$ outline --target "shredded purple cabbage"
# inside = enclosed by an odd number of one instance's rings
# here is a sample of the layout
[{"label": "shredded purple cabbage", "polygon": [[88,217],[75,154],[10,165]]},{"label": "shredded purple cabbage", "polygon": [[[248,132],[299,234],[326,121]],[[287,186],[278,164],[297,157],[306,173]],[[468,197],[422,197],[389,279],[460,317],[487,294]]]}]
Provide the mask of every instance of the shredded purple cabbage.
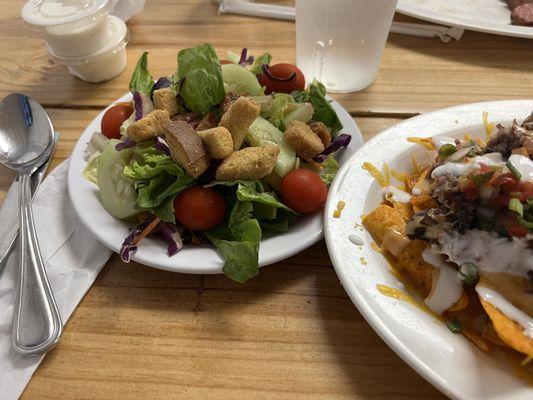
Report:
[{"label": "shredded purple cabbage", "polygon": [[143,103],[141,94],[137,91],[133,92],[134,107],[135,119],[136,121],[142,119],[143,117]]},{"label": "shredded purple cabbage", "polygon": [[169,156],[170,156],[170,150],[167,143],[164,139],[160,137],[156,137],[154,146],[155,148]]},{"label": "shredded purple cabbage", "polygon": [[166,77],[160,77],[155,83],[152,90],[153,91],[160,89],[169,87],[171,84],[170,80]]},{"label": "shredded purple cabbage", "polygon": [[247,48],[243,48],[241,54],[240,60],[239,60],[238,64],[242,66],[254,64],[253,63],[256,57],[252,56],[247,57]]},{"label": "shredded purple cabbage", "polygon": [[154,216],[150,216],[148,219],[134,227],[129,234],[125,239],[123,243],[119,255],[120,253],[121,260],[126,263],[130,262],[132,254],[136,253],[137,247],[134,243],[135,238],[139,236],[143,230],[147,228],[154,219]]},{"label": "shredded purple cabbage", "polygon": [[136,142],[132,139],[130,137],[126,137],[123,141],[120,142],[115,145],[115,149],[116,151],[120,151],[125,149],[130,148],[136,145]]},{"label": "shredded purple cabbage", "polygon": [[157,232],[167,243],[167,252],[170,257],[176,254],[182,249],[183,245],[183,241],[179,231],[177,227],[170,223],[161,221],[157,228]]},{"label": "shredded purple cabbage", "polygon": [[347,134],[341,134],[321,153],[314,157],[313,158],[314,161],[320,163],[326,160],[329,155],[336,152],[343,147],[347,147],[352,139],[351,135]]}]

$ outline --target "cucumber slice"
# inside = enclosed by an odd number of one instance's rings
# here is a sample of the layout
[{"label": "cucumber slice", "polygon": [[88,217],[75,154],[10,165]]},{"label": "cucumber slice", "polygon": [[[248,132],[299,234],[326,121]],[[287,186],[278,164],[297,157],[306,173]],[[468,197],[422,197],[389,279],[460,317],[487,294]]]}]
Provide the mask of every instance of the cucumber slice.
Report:
[{"label": "cucumber slice", "polygon": [[306,123],[312,119],[314,114],[314,110],[311,103],[296,103],[289,105],[283,118],[285,126],[289,124],[289,122],[297,120]]},{"label": "cucumber slice", "polygon": [[296,161],[296,156],[295,152],[292,148],[286,141],[283,133],[268,121],[260,117],[258,117],[250,126],[246,138],[247,143],[252,146],[276,145],[280,147],[280,153],[275,165],[274,172],[281,177],[284,177],[286,174],[294,169]]},{"label": "cucumber slice", "polygon": [[224,83],[227,85],[226,91],[240,95],[247,94],[254,96],[257,96],[263,94],[263,90],[255,75],[243,67],[237,64],[225,64],[221,66],[222,68],[222,74]]},{"label": "cucumber slice", "polygon": [[125,219],[140,213],[135,207],[137,198],[133,180],[123,175],[124,166],[130,162],[133,154],[133,149],[126,149],[119,151],[115,151],[115,145],[120,142],[115,139],[109,141],[104,151],[98,159],[97,184],[99,188],[100,199],[105,209],[113,216],[120,219]]}]

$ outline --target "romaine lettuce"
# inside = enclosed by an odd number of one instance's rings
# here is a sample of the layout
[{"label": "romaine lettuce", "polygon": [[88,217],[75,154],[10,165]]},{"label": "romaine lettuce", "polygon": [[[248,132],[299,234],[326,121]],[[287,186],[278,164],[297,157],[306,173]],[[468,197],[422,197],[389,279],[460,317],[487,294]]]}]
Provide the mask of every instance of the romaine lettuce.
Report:
[{"label": "romaine lettuce", "polygon": [[177,57],[178,63],[178,70],[174,79],[175,82],[182,81],[179,92],[188,109],[203,116],[209,113],[210,109],[221,102],[225,96],[224,82],[223,82],[221,66],[214,48],[209,43],[192,48],[184,49],[179,52]]},{"label": "romaine lettuce", "polygon": [[152,90],[154,83],[153,77],[152,77],[147,68],[148,52],[144,52],[138,61],[134,70],[129,84],[129,88],[132,93],[135,92],[150,94]]},{"label": "romaine lettuce", "polygon": [[254,62],[249,69],[253,74],[258,75],[263,73],[262,66],[263,64],[270,65],[271,59],[272,61],[272,57],[269,53],[265,53],[260,56],[256,58]]}]

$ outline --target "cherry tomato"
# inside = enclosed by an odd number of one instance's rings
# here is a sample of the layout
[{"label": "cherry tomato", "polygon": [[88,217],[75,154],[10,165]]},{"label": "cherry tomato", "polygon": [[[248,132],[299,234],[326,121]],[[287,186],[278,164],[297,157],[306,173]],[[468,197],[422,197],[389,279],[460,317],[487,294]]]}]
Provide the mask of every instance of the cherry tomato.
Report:
[{"label": "cherry tomato", "polygon": [[517,219],[515,216],[512,217],[504,221],[503,224],[509,235],[509,236],[516,237],[525,237],[528,233],[528,229],[521,224]]},{"label": "cherry tomato", "polygon": [[222,65],[227,64],[233,64],[231,61],[227,60],[220,60],[220,64]]},{"label": "cherry tomato", "polygon": [[205,188],[196,186],[186,190],[178,195],[174,202],[174,212],[177,219],[181,224],[187,228],[194,230],[207,230],[213,228],[219,224],[225,216],[226,210],[226,205],[222,196],[212,188]]},{"label": "cherry tomato", "polygon": [[101,124],[101,130],[104,135],[110,139],[120,139],[120,128],[123,122],[130,117],[133,111],[132,106],[128,104],[121,103],[112,107],[106,111],[102,119]]},{"label": "cherry tomato", "polygon": [[297,169],[287,174],[282,180],[280,186],[281,195],[285,203],[296,211],[304,214],[311,213],[321,208],[326,201],[328,190],[326,186],[318,174],[306,169]]},{"label": "cherry tomato", "polygon": [[[268,67],[268,71],[271,77],[268,74],[263,74],[258,77],[261,85],[266,87],[266,93],[269,94],[274,92],[281,93],[290,93],[294,91],[304,90],[305,86],[305,79],[303,73],[294,65],[285,63],[281,63]],[[285,80],[291,77],[294,73],[294,78],[289,80]],[[280,78],[281,80],[272,79],[272,78]]]}]

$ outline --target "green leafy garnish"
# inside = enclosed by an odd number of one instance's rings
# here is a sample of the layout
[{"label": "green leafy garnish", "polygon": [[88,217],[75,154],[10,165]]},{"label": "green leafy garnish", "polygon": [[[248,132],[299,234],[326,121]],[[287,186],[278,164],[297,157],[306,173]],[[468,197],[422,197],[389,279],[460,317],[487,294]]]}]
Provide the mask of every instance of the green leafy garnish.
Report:
[{"label": "green leafy garnish", "polygon": [[475,284],[479,279],[479,272],[478,268],[474,263],[470,262],[466,262],[461,264],[458,273],[461,281],[467,284]]},{"label": "green leafy garnish", "polygon": [[447,143],[440,147],[440,148],[438,152],[439,157],[443,159],[444,159],[453,154],[456,152],[457,152],[457,148],[455,145],[448,143]]},{"label": "green leafy garnish", "polygon": [[180,89],[180,94],[184,101],[188,109],[203,116],[207,114],[213,106],[217,105],[224,99],[225,95],[221,66],[215,50],[211,44],[205,44],[192,48],[184,49],[179,52],[177,57],[178,63],[178,70],[174,79],[175,83],[183,79]]},{"label": "green leafy garnish", "polygon": [[511,162],[510,160],[507,160],[506,164],[509,169],[513,175],[517,180],[520,180],[522,177],[521,173],[517,170]]},{"label": "green leafy garnish", "polygon": [[129,90],[132,92],[137,92],[149,94],[152,90],[154,83],[153,79],[147,68],[148,52],[144,52],[138,61],[132,75],[129,85]]},{"label": "green leafy garnish", "polygon": [[446,321],[446,325],[451,332],[456,333],[461,333],[462,331],[462,325],[458,319],[456,318],[452,319],[454,320]]},{"label": "green leafy garnish", "polygon": [[336,175],[339,169],[339,162],[335,159],[333,154],[330,154],[320,165],[324,168],[318,169],[311,165],[306,162],[301,162],[299,167],[303,168],[308,169],[320,175],[324,183],[329,186],[332,182]]},{"label": "green leafy garnish", "polygon": [[508,205],[508,209],[511,211],[513,211],[519,215],[521,217],[523,217],[524,213],[524,208],[522,204],[519,199],[515,198],[511,198],[509,201]]}]

